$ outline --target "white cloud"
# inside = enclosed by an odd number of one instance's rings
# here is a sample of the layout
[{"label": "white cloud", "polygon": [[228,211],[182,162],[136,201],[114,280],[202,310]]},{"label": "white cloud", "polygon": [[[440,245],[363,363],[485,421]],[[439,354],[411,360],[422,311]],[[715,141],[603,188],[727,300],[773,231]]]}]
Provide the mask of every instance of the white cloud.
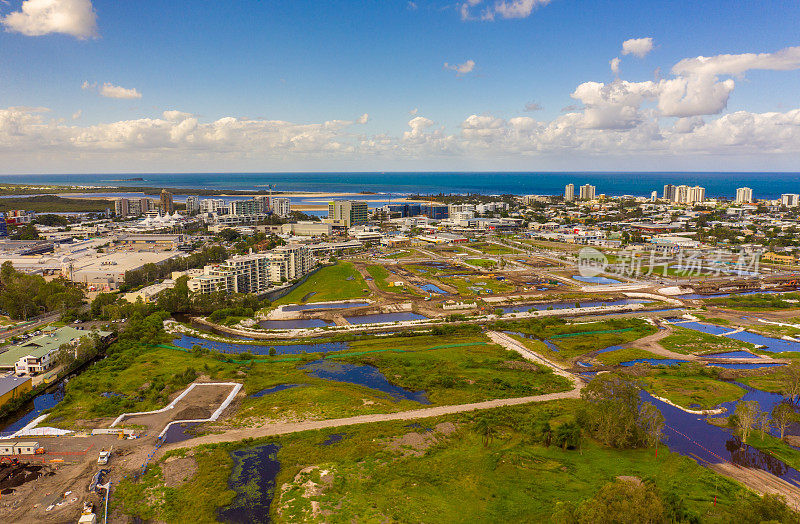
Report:
[{"label": "white cloud", "polygon": [[361,115],[356,121],[357,124],[362,124],[362,125],[367,123],[369,119],[369,117],[368,113],[365,113]]},{"label": "white cloud", "polygon": [[493,4],[478,9],[479,14],[473,14],[473,8],[483,3],[483,0],[468,0],[460,5],[460,11],[462,20],[474,20],[493,21],[497,17],[508,19],[525,18],[531,15],[535,8],[549,4],[551,0],[497,0]]},{"label": "white cloud", "polygon": [[533,112],[542,110],[543,108],[540,104],[534,101],[530,101],[532,102],[529,102],[525,105],[524,110],[529,112]]},{"label": "white cloud", "polygon": [[445,62],[443,68],[452,70],[456,71],[457,75],[464,75],[469,73],[473,71],[475,66],[475,62],[470,59],[460,64],[450,64]]},{"label": "white cloud", "polygon": [[623,42],[621,51],[623,55],[633,54],[635,56],[639,58],[644,58],[653,48],[653,38],[649,37],[644,38],[630,39]]},{"label": "white cloud", "polygon": [[619,74],[620,59],[619,57],[615,57],[609,62],[611,70],[614,74]]},{"label": "white cloud", "polygon": [[120,86],[116,86],[107,82],[100,87],[99,92],[101,96],[109,98],[128,99],[138,99],[143,97],[135,88],[125,88]]},{"label": "white cloud", "polygon": [[727,54],[708,57],[701,56],[680,60],[672,69],[672,73],[678,75],[692,75],[696,76],[707,75],[713,76],[724,75],[738,76],[751,69],[774,70],[794,70],[800,68],[800,46],[785,48],[773,53],[763,53]]},{"label": "white cloud", "polygon": [[418,108],[413,108],[407,113],[412,116],[416,115],[418,112]]},{"label": "white cloud", "polygon": [[82,114],[82,110],[80,109],[73,113],[72,118],[73,120],[77,120],[81,118]]},{"label": "white cloud", "polygon": [[5,27],[7,31],[20,33],[29,36],[40,36],[55,33],[67,34],[80,39],[84,39],[97,36],[96,15],[90,0],[24,0],[19,11],[10,13],[0,20]]},{"label": "white cloud", "polygon": [[96,88],[97,87],[97,83],[89,83],[88,81],[84,81],[81,86],[82,91],[83,90],[91,90]]}]

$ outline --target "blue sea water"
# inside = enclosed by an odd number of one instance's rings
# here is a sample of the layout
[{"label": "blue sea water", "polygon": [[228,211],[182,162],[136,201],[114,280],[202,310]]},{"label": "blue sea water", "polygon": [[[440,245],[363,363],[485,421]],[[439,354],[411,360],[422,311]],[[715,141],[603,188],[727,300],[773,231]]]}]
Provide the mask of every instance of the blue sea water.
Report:
[{"label": "blue sea water", "polygon": [[[562,194],[566,183],[578,185],[589,183],[597,186],[597,194],[647,196],[655,189],[660,195],[665,184],[698,184],[706,188],[708,197],[733,197],[737,187],[751,187],[756,198],[777,198],[783,193],[795,193],[800,191],[800,173],[737,173],[733,172],[703,173],[563,172],[491,173],[436,172],[352,173],[200,173],[108,174],[6,175],[0,176],[0,183],[44,184],[217,189],[267,189],[268,184],[277,184],[277,191],[357,192],[364,191],[387,194],[419,193],[424,194],[452,193],[509,194]],[[132,177],[142,177],[143,181],[122,181]]]}]

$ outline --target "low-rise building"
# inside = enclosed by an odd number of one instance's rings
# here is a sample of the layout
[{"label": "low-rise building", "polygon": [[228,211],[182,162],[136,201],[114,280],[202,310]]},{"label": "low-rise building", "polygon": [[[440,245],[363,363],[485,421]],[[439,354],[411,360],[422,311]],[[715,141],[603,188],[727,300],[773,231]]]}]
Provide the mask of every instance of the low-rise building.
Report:
[{"label": "low-rise building", "polygon": [[83,337],[96,334],[103,340],[109,339],[113,334],[106,331],[86,331],[67,326],[49,333],[27,340],[19,344],[9,346],[7,350],[0,354],[0,370],[13,370],[18,375],[42,373],[54,365],[55,356],[60,347],[66,344],[74,344]]},{"label": "low-rise building", "polygon": [[32,390],[32,379],[30,376],[22,377],[16,376],[12,372],[0,377],[0,406],[4,405],[8,402]]}]

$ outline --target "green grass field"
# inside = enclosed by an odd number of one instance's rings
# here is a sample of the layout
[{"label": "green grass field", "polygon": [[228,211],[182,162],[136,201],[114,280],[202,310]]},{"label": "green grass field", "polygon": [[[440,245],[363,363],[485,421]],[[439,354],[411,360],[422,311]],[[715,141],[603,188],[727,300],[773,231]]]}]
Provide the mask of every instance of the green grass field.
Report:
[{"label": "green grass field", "polygon": [[753,345],[730,338],[705,333],[681,327],[677,325],[673,327],[673,333],[660,341],[661,344],[664,348],[674,352],[683,354],[696,353],[710,353],[752,349]]},{"label": "green grass field", "polygon": [[[621,345],[652,334],[656,332],[657,328],[641,320],[635,319],[616,319],[607,321],[556,325],[547,327],[541,334],[542,338],[548,338],[554,335],[559,335],[575,333],[586,333],[581,335],[559,338],[554,341],[561,350],[561,357],[567,359],[579,356],[583,354],[616,345]],[[615,359],[613,355],[619,351],[609,352],[607,358]],[[638,358],[650,358],[648,357],[634,357]],[[607,333],[603,331],[613,331]]]},{"label": "green grass field", "polygon": [[744,389],[734,384],[706,377],[658,375],[646,377],[642,379],[648,391],[657,396],[666,398],[675,403],[686,408],[701,409],[710,409],[721,403],[736,400],[742,397],[745,393]]},{"label": "green grass field", "polygon": [[[376,389],[313,377],[300,368],[307,362],[322,358],[323,353],[276,356],[273,362],[223,362],[209,355],[196,355],[175,349],[142,347],[98,362],[67,384],[65,399],[53,409],[49,422],[60,427],[77,427],[87,419],[116,416],[122,413],[158,409],[167,404],[170,395],[183,388],[201,373],[214,380],[243,382],[246,395],[237,414],[228,422],[233,425],[250,425],[266,419],[293,417],[297,419],[334,418],[362,414],[400,411],[422,407],[420,403],[410,400],[396,400]],[[378,338],[354,341],[348,350],[327,355],[332,361],[374,365],[393,384],[412,391],[425,390],[432,405],[456,404],[499,398],[532,395],[569,389],[569,384],[549,370],[528,364],[517,354],[492,344],[480,333]],[[258,398],[249,395],[280,384],[298,384],[303,386],[277,392]],[[107,392],[123,396],[102,397]],[[262,360],[273,360],[267,356],[258,356]]]},{"label": "green grass field", "polygon": [[617,365],[623,362],[639,359],[659,359],[663,358],[652,353],[642,349],[636,348],[625,348],[598,354],[596,357],[599,361],[606,365]]},{"label": "green grass field", "polygon": [[466,259],[465,262],[474,266],[480,267],[486,269],[492,269],[497,266],[497,262],[493,260],[483,259]]},{"label": "green grass field", "polygon": [[388,279],[392,276],[384,266],[376,265],[371,265],[366,267],[367,272],[369,273],[377,287],[381,290],[386,292],[402,294],[410,296],[419,296],[419,294],[410,289],[408,286],[390,286]]},{"label": "green grass field", "polygon": [[339,262],[332,266],[322,268],[312,275],[302,284],[285,296],[273,303],[275,305],[301,303],[305,297],[305,302],[319,302],[362,298],[367,295],[368,288],[359,272],[348,262]]},{"label": "green grass field", "polygon": [[[180,487],[166,488],[161,481],[162,460],[140,481],[126,479],[116,488],[114,506],[124,513],[148,519],[175,522],[205,522],[217,519],[216,508],[229,505],[236,495],[257,503],[264,495],[260,484],[245,484],[238,495],[226,487],[232,464],[228,452],[270,442],[281,446],[276,456],[280,464],[270,516],[273,522],[315,521],[312,503],[326,522],[504,522],[549,522],[560,501],[577,503],[594,495],[600,487],[622,475],[648,480],[664,495],[675,494],[701,521],[724,522],[736,520],[731,506],[747,492],[741,485],[662,447],[657,456],[652,449],[612,450],[585,437],[578,451],[532,443],[530,436],[533,421],[546,420],[554,427],[563,422],[573,420],[579,401],[561,401],[419,420],[413,428],[406,420],[299,433],[272,439],[204,447],[195,452],[198,472]],[[496,434],[488,443],[475,430],[475,419],[487,417]],[[451,423],[452,433],[424,432],[440,423]],[[333,445],[320,446],[333,433],[343,434],[342,440]],[[318,487],[308,492],[302,485],[310,480]],[[419,440],[431,435],[436,441]],[[418,442],[404,447],[402,442]],[[327,481],[321,479],[324,470]]]},{"label": "green grass field", "polygon": [[507,246],[484,242],[478,242],[476,243],[471,243],[467,244],[467,247],[477,250],[489,255],[499,255],[521,253],[521,251]]}]

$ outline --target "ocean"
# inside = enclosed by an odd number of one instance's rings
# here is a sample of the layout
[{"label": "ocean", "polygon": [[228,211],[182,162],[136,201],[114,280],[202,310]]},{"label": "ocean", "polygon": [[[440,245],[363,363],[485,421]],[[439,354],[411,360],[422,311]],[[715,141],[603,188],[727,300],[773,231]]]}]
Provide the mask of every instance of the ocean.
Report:
[{"label": "ocean", "polygon": [[[370,192],[388,195],[424,194],[429,195],[442,193],[459,194],[533,194],[554,195],[563,194],[565,184],[572,183],[577,187],[588,183],[596,186],[597,194],[647,196],[654,190],[661,196],[664,184],[681,184],[705,186],[707,197],[734,197],[737,187],[752,187],[755,198],[779,198],[782,193],[800,193],[800,173],[715,173],[659,172],[643,173],[621,172],[512,172],[408,172],[378,173],[350,172],[345,173],[202,173],[112,174],[0,175],[0,183],[43,184],[102,186],[135,186],[198,189],[259,190],[274,184],[277,192],[310,191],[328,193],[340,192],[345,193]],[[125,179],[141,177],[142,181],[125,181]]]}]

